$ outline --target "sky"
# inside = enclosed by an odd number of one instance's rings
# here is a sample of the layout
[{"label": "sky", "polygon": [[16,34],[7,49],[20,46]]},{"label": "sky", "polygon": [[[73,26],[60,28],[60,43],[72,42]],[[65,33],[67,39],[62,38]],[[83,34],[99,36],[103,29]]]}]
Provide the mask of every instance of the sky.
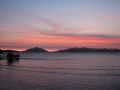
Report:
[{"label": "sky", "polygon": [[69,48],[74,47],[79,47],[100,48],[120,48],[120,0],[0,0],[0,49],[10,49],[22,51],[28,48],[37,47],[43,48],[49,51],[53,51],[56,50]]}]

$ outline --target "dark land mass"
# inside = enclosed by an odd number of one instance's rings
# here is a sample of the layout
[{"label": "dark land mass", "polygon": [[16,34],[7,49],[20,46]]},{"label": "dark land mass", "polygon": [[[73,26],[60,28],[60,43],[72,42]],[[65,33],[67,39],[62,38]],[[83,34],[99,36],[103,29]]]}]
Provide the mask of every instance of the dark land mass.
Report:
[{"label": "dark land mass", "polygon": [[120,52],[120,49],[110,49],[104,48],[100,49],[96,48],[88,48],[85,47],[81,48],[71,48],[63,50],[59,50],[56,52]]},{"label": "dark land mass", "polygon": [[22,52],[49,52],[47,50],[37,47],[33,48],[31,48],[24,51]]},{"label": "dark land mass", "polygon": [[7,52],[11,53],[15,53],[20,51],[12,50],[1,50],[0,48],[0,53],[6,52],[9,53]]},{"label": "dark land mass", "polygon": [[[109,48],[111,49],[105,48],[100,49],[96,48],[88,48],[84,47],[82,48],[70,48],[62,50],[54,51],[55,53],[58,52],[120,52],[120,49],[114,48]],[[43,53],[48,52],[47,50],[37,47],[33,48],[31,48],[24,51],[21,52],[39,52]],[[15,52],[19,52],[21,51],[9,50],[4,50],[0,49],[0,53],[5,52],[9,52],[13,53]]]},{"label": "dark land mass", "polygon": [[2,51],[0,48],[0,53],[1,55]]}]

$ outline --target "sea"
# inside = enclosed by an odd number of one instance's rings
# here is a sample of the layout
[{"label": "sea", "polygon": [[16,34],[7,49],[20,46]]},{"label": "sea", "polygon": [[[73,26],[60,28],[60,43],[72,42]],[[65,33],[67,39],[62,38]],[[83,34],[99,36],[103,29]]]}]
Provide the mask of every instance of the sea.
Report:
[{"label": "sea", "polygon": [[20,55],[20,59],[17,59],[11,62],[7,62],[9,61],[5,59],[0,60],[0,90],[120,90],[120,53],[115,53],[111,52],[107,53],[101,52],[82,52],[80,53],[19,53]]}]

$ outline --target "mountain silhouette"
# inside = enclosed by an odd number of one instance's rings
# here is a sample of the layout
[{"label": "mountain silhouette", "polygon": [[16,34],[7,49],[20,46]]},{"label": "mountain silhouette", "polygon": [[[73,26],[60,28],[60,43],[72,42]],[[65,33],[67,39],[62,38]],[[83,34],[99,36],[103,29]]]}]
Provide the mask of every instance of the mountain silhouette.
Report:
[{"label": "mountain silhouette", "polygon": [[[54,51],[55,52],[120,52],[120,49],[116,48],[108,48],[110,49],[106,48],[100,48],[102,49],[96,48],[85,48],[87,47],[78,48],[74,47],[76,48],[70,48],[62,50]],[[10,53],[19,52],[49,52],[47,50],[37,47],[33,47],[35,48],[31,48],[24,51],[20,51],[10,50],[4,50],[0,49],[0,54],[3,52],[12,52]]]},{"label": "mountain silhouette", "polygon": [[0,48],[0,53],[5,52],[12,52],[10,53],[14,52],[12,53],[17,52],[18,52],[20,51],[12,50],[1,50]]},{"label": "mountain silhouette", "polygon": [[44,49],[37,47],[33,48],[31,48],[24,51],[25,52],[49,52]]},{"label": "mountain silhouette", "polygon": [[63,50],[59,50],[56,52],[120,52],[120,49],[110,49],[104,48],[100,49],[96,48],[88,48],[85,47],[81,48],[71,48]]}]

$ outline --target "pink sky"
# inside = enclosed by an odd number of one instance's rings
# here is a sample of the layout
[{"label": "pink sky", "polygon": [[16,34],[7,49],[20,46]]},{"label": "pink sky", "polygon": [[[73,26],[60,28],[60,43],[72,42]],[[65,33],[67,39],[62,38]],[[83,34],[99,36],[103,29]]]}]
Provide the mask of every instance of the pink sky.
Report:
[{"label": "pink sky", "polygon": [[49,0],[46,2],[43,0],[38,0],[34,1],[34,0],[27,1],[22,0],[18,2],[18,0],[11,0],[11,3],[9,0],[3,1],[5,0],[1,0],[0,3],[0,13],[1,11],[0,20],[1,18],[0,25],[0,49],[6,49],[23,50],[34,47],[40,47],[46,49],[50,51],[61,49],[63,49],[73,47],[80,47],[107,48],[120,48],[120,14],[119,12],[120,8],[119,4],[120,4],[119,0],[111,0],[107,1],[103,0],[98,1],[94,0],[89,1],[89,0],[84,1],[74,0],[65,0],[67,1],[61,0],[57,2],[53,0],[52,4]]}]

